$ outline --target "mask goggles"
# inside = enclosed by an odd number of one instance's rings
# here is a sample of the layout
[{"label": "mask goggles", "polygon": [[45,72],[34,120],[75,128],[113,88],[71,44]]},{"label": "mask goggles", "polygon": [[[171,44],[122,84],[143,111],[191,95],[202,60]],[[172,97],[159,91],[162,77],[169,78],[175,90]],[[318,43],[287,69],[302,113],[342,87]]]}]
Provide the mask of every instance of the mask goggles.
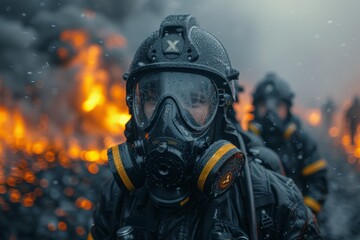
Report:
[{"label": "mask goggles", "polygon": [[154,121],[156,114],[159,110],[160,103],[166,98],[172,98],[178,106],[180,110],[180,113],[186,124],[192,129],[197,130],[201,130],[207,127],[212,121],[216,114],[219,101],[217,90],[212,80],[202,75],[192,73],[178,72],[153,72],[139,77],[136,83],[133,96],[133,111],[137,125],[142,130],[147,129]]}]

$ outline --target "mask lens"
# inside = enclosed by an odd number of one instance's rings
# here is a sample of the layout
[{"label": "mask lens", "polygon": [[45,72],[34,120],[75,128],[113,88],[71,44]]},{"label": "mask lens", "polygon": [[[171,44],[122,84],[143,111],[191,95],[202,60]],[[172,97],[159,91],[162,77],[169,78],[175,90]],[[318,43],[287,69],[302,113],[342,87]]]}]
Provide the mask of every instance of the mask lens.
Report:
[{"label": "mask lens", "polygon": [[256,114],[261,118],[265,117],[267,113],[272,113],[274,114],[282,120],[286,119],[288,110],[288,105],[284,102],[280,100],[273,98],[269,98],[264,101],[259,102],[256,108]]},{"label": "mask lens", "polygon": [[138,124],[142,128],[147,127],[152,120],[159,105],[164,98],[169,97],[173,98],[178,106],[183,117],[188,124],[195,128],[200,128],[205,126],[212,121],[217,109],[218,101],[217,92],[213,83],[210,79],[204,76],[191,73],[175,72],[155,72],[150,74],[142,75],[137,82],[134,95],[134,108],[135,118]]},{"label": "mask lens", "polygon": [[155,82],[147,81],[143,81],[141,82],[136,84],[135,94],[134,99],[134,112],[137,122],[140,127],[144,127],[147,126],[153,115],[156,106],[157,106],[159,98],[159,93],[155,86]]}]

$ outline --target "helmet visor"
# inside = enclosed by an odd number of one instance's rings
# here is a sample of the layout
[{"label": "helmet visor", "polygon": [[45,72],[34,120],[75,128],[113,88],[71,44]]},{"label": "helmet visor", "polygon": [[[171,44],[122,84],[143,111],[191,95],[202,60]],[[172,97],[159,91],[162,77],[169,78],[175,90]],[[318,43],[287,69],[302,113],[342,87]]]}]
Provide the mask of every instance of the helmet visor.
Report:
[{"label": "helmet visor", "polygon": [[178,72],[150,72],[140,77],[137,81],[134,94],[134,99],[133,110],[138,126],[143,129],[149,125],[158,109],[162,100],[168,97],[172,98],[180,109],[180,112],[185,121],[192,127],[196,129],[206,127],[212,120],[216,112],[218,104],[218,97],[217,92],[212,80],[204,76],[192,73]]}]

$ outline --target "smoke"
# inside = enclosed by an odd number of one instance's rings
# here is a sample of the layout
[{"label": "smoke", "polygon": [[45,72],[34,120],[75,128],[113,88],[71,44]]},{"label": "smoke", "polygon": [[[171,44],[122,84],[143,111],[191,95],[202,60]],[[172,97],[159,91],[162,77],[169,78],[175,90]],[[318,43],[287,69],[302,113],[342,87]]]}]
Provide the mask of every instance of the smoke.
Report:
[{"label": "smoke", "polygon": [[[325,102],[327,96],[332,96],[337,103],[347,100],[356,94],[360,94],[359,76],[360,48],[358,47],[360,38],[360,23],[357,10],[360,6],[359,1],[351,0],[346,2],[321,0],[317,1],[291,1],[285,0],[261,1],[229,0],[222,1],[210,0],[205,1],[201,0],[193,1],[186,0],[182,1],[170,1],[166,8],[158,15],[148,14],[141,14],[136,17],[130,18],[126,30],[132,36],[133,42],[130,48],[132,52],[148,34],[159,27],[161,20],[169,14],[189,13],[196,16],[201,26],[219,38],[227,50],[234,66],[241,71],[240,77],[242,81],[250,82],[252,86],[264,77],[268,71],[274,71],[289,82],[291,87],[296,93],[296,100],[299,104],[309,107],[316,107]],[[245,94],[251,94],[245,88]]]},{"label": "smoke", "polygon": [[[163,18],[170,14],[192,14],[196,16],[201,26],[216,36],[224,44],[234,67],[240,70],[240,80],[246,87],[244,95],[250,95],[250,88],[268,72],[273,71],[289,82],[296,95],[296,106],[317,107],[324,103],[328,96],[332,96],[339,107],[360,90],[358,80],[360,73],[358,67],[360,60],[359,37],[356,8],[360,3],[351,0],[351,4],[344,4],[338,1],[328,2],[324,0],[309,3],[283,0],[263,2],[239,0],[218,1],[214,0],[205,1],[201,0],[190,1],[138,0],[105,1],[85,0],[74,1],[66,0],[51,1],[47,0],[24,1],[18,0],[5,0],[0,2],[0,31],[4,33],[0,40],[0,88],[2,104],[8,105],[9,99],[22,106],[22,111],[31,115],[39,115],[44,112],[53,115],[51,123],[58,120],[60,125],[68,121],[77,119],[73,104],[77,87],[74,76],[78,70],[75,66],[69,67],[69,63],[78,53],[78,49],[60,38],[65,30],[83,29],[89,35],[90,43],[103,47],[102,59],[109,73],[117,65],[125,72],[139,44],[152,32],[158,29]],[[126,45],[119,48],[107,48],[105,39],[114,34],[121,35],[126,39]],[[122,72],[117,72],[112,81],[120,81]],[[51,111],[55,104],[61,111]],[[59,56],[59,50],[64,50],[65,54]]]},{"label": "smoke", "polygon": [[[104,49],[102,58],[106,66],[118,65],[123,70],[129,63],[129,54],[126,46],[108,47],[104,41],[114,35],[123,36],[122,23],[134,13],[140,11],[154,13],[161,10],[161,1],[157,0],[130,1],[132,0],[110,1],[80,0],[82,1],[59,0],[55,1],[49,0],[24,1],[20,0],[5,0],[0,2],[0,30],[2,34],[0,41],[0,83],[2,93],[8,97],[0,99],[4,105],[11,105],[16,103],[21,103],[23,110],[35,108],[39,111],[30,114],[35,115],[42,111],[51,111],[51,107],[59,103],[60,94],[62,100],[69,99],[71,95],[76,95],[75,88],[74,76],[77,69],[67,67],[67,63],[73,59],[78,53],[79,49],[75,49],[73,45],[61,38],[61,34],[66,30],[81,30],[85,32],[91,44],[96,44]],[[66,56],[59,56],[59,50],[64,50]],[[60,102],[68,105],[69,100]],[[122,76],[117,76],[118,81]]]},{"label": "smoke", "polygon": [[[16,74],[17,81],[28,82],[37,77],[27,75],[28,71],[34,73],[47,63],[42,53],[49,54],[52,40],[57,38],[61,29],[79,27],[95,31],[102,29],[113,29],[124,34],[129,39],[127,56],[131,57],[144,38],[159,27],[161,20],[169,14],[190,13],[197,17],[202,27],[213,33],[224,43],[234,66],[241,70],[241,79],[252,83],[253,85],[269,71],[274,71],[289,81],[291,86],[297,94],[296,100],[308,106],[313,106],[323,102],[327,96],[332,96],[337,101],[345,100],[360,90],[357,83],[359,76],[358,65],[360,61],[358,43],[360,34],[357,30],[359,23],[356,10],[360,4],[355,0],[348,2],[319,0],[315,2],[304,2],[277,0],[264,2],[237,0],[216,1],[188,0],[181,1],[145,0],[100,1],[90,0],[72,1],[68,0],[54,1],[47,0],[23,1],[4,0],[0,4],[1,17],[0,28],[5,33],[1,40],[1,49],[9,49],[2,53],[1,68],[8,73],[0,72],[8,77],[10,73]],[[87,10],[96,12],[96,21],[84,21]],[[11,81],[5,80],[12,89],[16,88]],[[20,91],[18,86],[17,95],[25,94]],[[20,56],[15,60],[9,55]],[[19,53],[11,54],[12,50]]]},{"label": "smoke", "polygon": [[40,68],[41,58],[38,54],[32,47],[36,39],[36,34],[33,29],[25,27],[20,23],[15,21],[0,18],[0,30],[3,34],[0,40],[1,61],[0,62],[0,80],[5,81],[5,85],[14,93],[15,97],[20,98],[25,96],[26,86],[31,84],[35,77],[32,70]]},{"label": "smoke", "polygon": [[[27,96],[26,90],[26,86],[36,84],[34,81],[40,82],[52,77],[44,74],[44,69],[53,69],[58,67],[59,62],[56,55],[56,51],[65,44],[59,41],[60,33],[67,29],[81,29],[85,30],[96,44],[102,45],[104,40],[109,34],[116,33],[122,33],[122,24],[129,16],[135,12],[143,11],[144,13],[160,11],[162,5],[160,0],[144,0],[140,1],[124,0],[118,1],[114,0],[110,1],[81,0],[77,1],[65,0],[36,0],[32,1],[14,0],[5,0],[0,2],[0,30],[3,34],[0,40],[0,80],[4,81],[4,85],[12,91],[14,95],[20,98]],[[112,58],[116,60],[119,64],[128,64],[129,59],[125,58],[130,54],[123,52],[119,52],[115,51],[107,52],[107,59]],[[74,55],[76,52],[69,51]],[[48,89],[40,90],[46,92]]]}]

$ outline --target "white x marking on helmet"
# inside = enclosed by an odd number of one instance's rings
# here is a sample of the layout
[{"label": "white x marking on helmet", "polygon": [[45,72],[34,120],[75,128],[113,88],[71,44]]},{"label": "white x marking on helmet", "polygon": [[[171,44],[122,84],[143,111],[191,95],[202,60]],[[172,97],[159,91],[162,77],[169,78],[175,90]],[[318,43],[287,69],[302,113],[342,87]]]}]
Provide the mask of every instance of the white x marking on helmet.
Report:
[{"label": "white x marking on helmet", "polygon": [[168,48],[164,51],[168,53],[169,52],[173,52],[178,53],[179,51],[179,50],[176,45],[179,43],[179,40],[171,41],[172,40],[167,40],[168,46]]}]

